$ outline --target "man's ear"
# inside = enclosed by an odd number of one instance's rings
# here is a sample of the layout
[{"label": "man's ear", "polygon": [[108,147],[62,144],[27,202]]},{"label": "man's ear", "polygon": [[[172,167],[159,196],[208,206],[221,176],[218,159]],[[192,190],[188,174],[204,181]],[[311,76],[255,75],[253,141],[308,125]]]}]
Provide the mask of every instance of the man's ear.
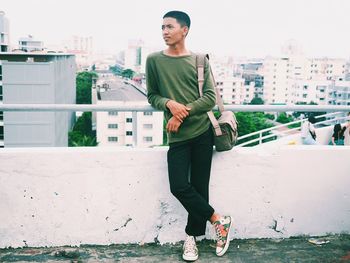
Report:
[{"label": "man's ear", "polygon": [[189,30],[188,26],[184,26],[183,28],[184,32],[184,36],[186,37],[189,31]]}]

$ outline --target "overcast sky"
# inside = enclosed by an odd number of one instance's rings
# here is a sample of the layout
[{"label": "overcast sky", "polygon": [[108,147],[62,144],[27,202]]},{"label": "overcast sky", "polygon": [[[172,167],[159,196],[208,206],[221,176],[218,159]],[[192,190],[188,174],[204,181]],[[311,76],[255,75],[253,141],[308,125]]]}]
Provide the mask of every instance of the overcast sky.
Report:
[{"label": "overcast sky", "polygon": [[143,39],[147,45],[163,47],[163,41],[161,37],[161,29],[162,17],[167,10],[183,10],[191,16],[192,24],[187,42],[189,50],[237,56],[258,57],[263,57],[267,55],[278,55],[282,44],[289,39],[295,39],[303,48],[305,54],[309,57],[350,57],[350,0],[122,0],[100,0],[96,1],[86,0],[0,0],[0,10],[5,11],[7,17],[10,21],[10,33],[11,43],[17,44],[18,38],[30,34],[47,44],[61,44],[62,40],[67,39],[72,35],[90,36],[94,37],[94,46],[97,51],[111,52],[116,53],[126,48],[128,39]]}]

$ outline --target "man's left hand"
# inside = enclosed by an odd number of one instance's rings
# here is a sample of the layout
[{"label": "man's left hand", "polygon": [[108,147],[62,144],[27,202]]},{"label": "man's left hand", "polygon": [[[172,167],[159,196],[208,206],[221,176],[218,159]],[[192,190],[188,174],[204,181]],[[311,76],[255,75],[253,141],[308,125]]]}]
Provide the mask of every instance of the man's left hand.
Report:
[{"label": "man's left hand", "polygon": [[174,116],[170,118],[166,126],[167,133],[168,132],[176,132],[174,133],[178,132],[179,128],[181,124],[181,121],[180,121],[176,118]]}]

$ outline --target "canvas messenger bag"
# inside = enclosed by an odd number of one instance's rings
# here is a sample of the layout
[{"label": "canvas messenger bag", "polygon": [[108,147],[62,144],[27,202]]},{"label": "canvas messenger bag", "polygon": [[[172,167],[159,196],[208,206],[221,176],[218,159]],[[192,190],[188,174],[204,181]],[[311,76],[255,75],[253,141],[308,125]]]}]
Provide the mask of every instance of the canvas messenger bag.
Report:
[{"label": "canvas messenger bag", "polygon": [[[209,67],[215,89],[216,97],[216,102],[218,106],[219,110],[219,115],[217,119],[212,111],[207,112],[213,128],[214,134],[214,140],[215,150],[219,152],[231,150],[235,144],[237,140],[238,134],[237,127],[238,123],[233,112],[229,111],[225,111],[222,99],[220,95],[213,75],[210,66]],[[206,56],[209,60],[209,56],[204,54],[198,54],[196,57],[196,61],[198,80],[198,84],[199,92],[200,96],[203,96],[204,70],[205,66],[205,60]]]}]

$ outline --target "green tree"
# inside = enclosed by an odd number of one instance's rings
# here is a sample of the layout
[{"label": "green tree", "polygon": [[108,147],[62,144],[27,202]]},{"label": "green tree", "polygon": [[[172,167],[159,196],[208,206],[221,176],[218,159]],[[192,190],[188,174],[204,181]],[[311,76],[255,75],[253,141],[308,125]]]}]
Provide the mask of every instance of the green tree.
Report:
[{"label": "green tree", "polygon": [[288,115],[284,112],[283,112],[279,114],[276,120],[278,122],[283,124],[288,123],[293,121],[293,117],[289,116],[286,116]]},{"label": "green tree", "polygon": [[257,97],[256,97],[254,98],[253,98],[249,104],[254,105],[263,105],[264,103],[264,102],[261,98]]},{"label": "green tree", "polygon": [[[69,132],[68,137],[68,144],[70,147],[77,146],[95,146],[97,145],[95,132],[92,131],[92,116],[91,112],[85,112],[77,121],[74,126],[72,131]],[[93,78],[97,78],[99,76],[94,72],[83,71],[85,72],[79,72],[76,77],[76,104],[92,104],[91,98],[92,82]]]},{"label": "green tree", "polygon": [[79,72],[76,77],[76,103],[79,104],[91,104],[91,98],[92,80],[93,78],[97,78],[98,76],[95,72],[91,72],[85,71],[83,72]]},{"label": "green tree", "polygon": [[[239,136],[241,136],[258,131],[264,129],[269,128],[273,126],[272,124],[267,122],[267,118],[265,117],[264,113],[260,112],[239,112],[235,114],[235,115],[238,122],[238,132]],[[241,143],[251,140],[255,138],[258,138],[258,135],[257,135],[238,141]],[[273,138],[269,138],[262,141],[266,142],[275,139]],[[263,136],[270,134],[270,132],[266,132],[262,134],[264,135]],[[259,143],[254,143],[249,146],[258,144]]]},{"label": "green tree", "polygon": [[94,131],[92,129],[92,121],[91,116],[92,116],[91,112],[84,112],[82,116],[78,119],[74,126],[72,131],[70,132],[69,133],[69,145],[70,147],[79,146],[97,146],[96,136]]},{"label": "green tree", "polygon": [[98,144],[95,137],[86,136],[82,136],[77,140],[72,142],[72,147],[80,147],[97,146]]},{"label": "green tree", "polygon": [[84,112],[78,119],[74,126],[73,131],[75,131],[79,132],[83,135],[89,136],[93,136],[94,135],[92,129],[92,113],[90,112]]},{"label": "green tree", "polygon": [[121,74],[123,78],[124,77],[130,79],[132,79],[135,74],[136,73],[132,70],[130,69],[126,69],[124,70],[123,70]]},{"label": "green tree", "polygon": [[113,74],[117,76],[121,76],[122,72],[123,71],[121,67],[117,65],[113,66],[111,66],[110,65],[109,70],[113,72]]}]

